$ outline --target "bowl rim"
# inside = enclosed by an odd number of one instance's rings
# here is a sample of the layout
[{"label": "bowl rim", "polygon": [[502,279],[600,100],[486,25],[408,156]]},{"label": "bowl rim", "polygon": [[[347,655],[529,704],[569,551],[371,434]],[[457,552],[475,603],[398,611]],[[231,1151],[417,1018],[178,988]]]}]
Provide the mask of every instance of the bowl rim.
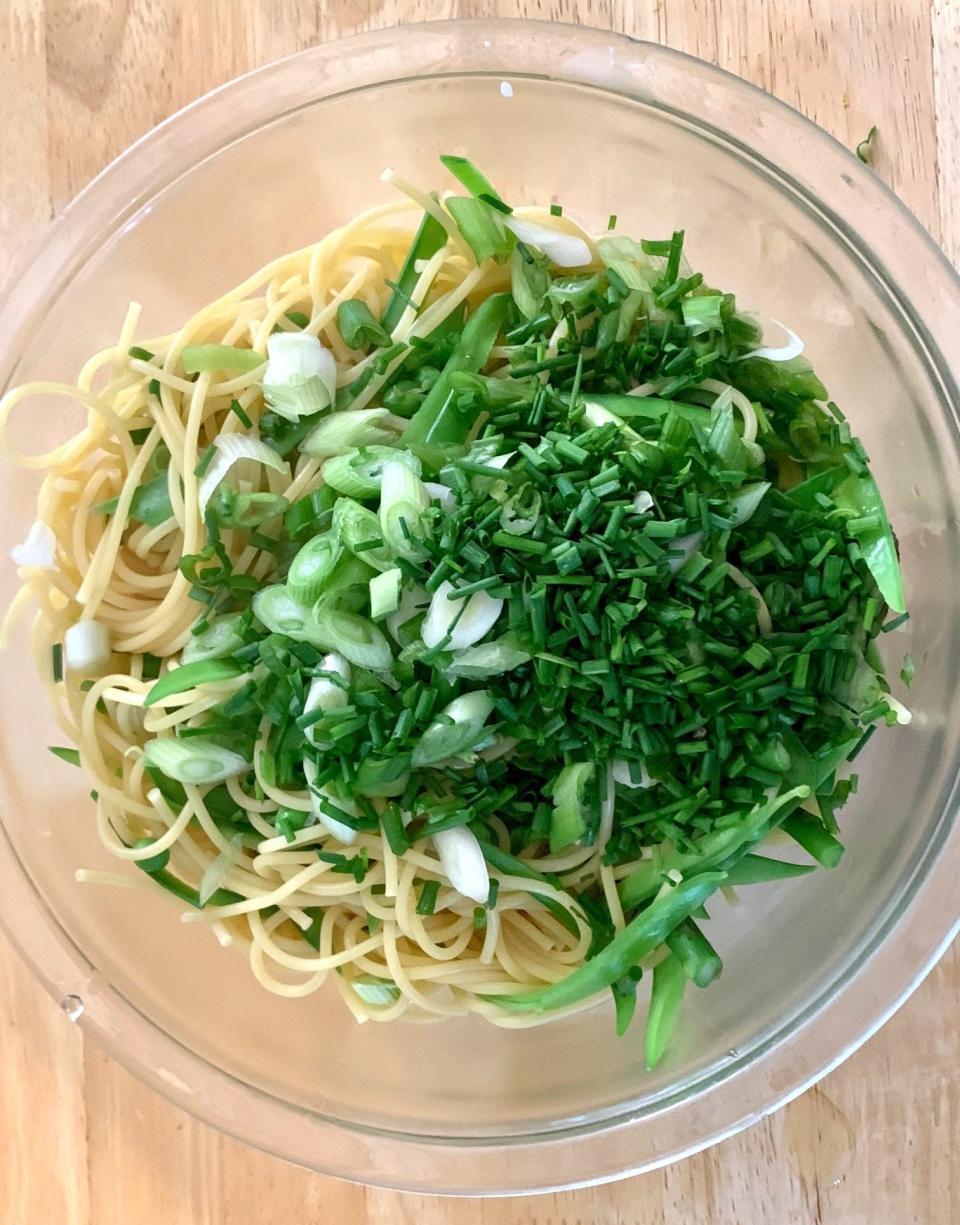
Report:
[{"label": "bowl rim", "polygon": [[[6,902],[0,920],[30,968],[54,997],[65,1002],[79,978],[91,982],[91,994],[78,1023],[118,1061],[177,1105],[239,1139],[323,1173],[400,1189],[455,1194],[506,1194],[586,1185],[653,1169],[722,1140],[793,1099],[856,1050],[911,995],[960,927],[954,900],[960,865],[960,829],[956,827],[957,774],[944,788],[935,835],[914,858],[896,895],[857,949],[856,966],[842,966],[821,993],[776,1030],[688,1095],[681,1086],[641,1112],[627,1106],[600,1121],[575,1122],[534,1134],[487,1137],[411,1135],[328,1119],[244,1083],[183,1046],[104,981],[35,890],[0,821],[0,886]],[[91,180],[33,246],[0,309],[0,335],[9,338],[0,357],[0,388],[15,374],[21,336],[33,326],[48,287],[76,276],[110,231],[136,217],[155,195],[216,151],[289,111],[361,89],[426,77],[498,75],[579,84],[610,94],[623,94],[690,122],[690,114],[656,91],[668,91],[670,72],[700,81],[788,125],[823,153],[818,166],[795,166],[798,154],[766,151],[731,132],[697,123],[775,177],[832,226],[897,302],[931,371],[937,374],[956,435],[960,364],[947,359],[949,331],[960,325],[960,308],[927,326],[890,269],[923,260],[954,302],[960,302],[960,278],[926,231],[890,190],[836,140],[788,105],[726,71],[670,48],[589,27],[514,19],[473,19],[389,27],[314,46],[254,69],[201,96],[146,133]],[[899,248],[880,259],[856,234],[851,219],[865,202],[897,218]],[[310,91],[286,110],[260,110],[257,100],[270,90],[287,98],[301,79],[310,81]],[[808,183],[811,173],[839,194],[829,208]],[[395,72],[397,44],[402,44],[404,73]],[[907,946],[915,960],[907,961],[897,945]]]}]

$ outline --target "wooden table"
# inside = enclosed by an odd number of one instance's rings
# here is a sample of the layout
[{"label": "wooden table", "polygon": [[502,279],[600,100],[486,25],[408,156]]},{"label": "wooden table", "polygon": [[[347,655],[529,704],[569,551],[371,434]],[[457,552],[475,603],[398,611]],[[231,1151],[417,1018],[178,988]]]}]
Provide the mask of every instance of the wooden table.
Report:
[{"label": "wooden table", "polygon": [[[723,1145],[665,1170],[605,1188],[514,1201],[449,1201],[357,1188],[296,1169],[226,1139],[168,1105],[81,1037],[0,937],[0,1215],[5,1225],[267,1225],[416,1221],[420,1225],[644,1225],[669,1219],[689,1225],[781,1225],[810,1221],[832,1225],[946,1225],[960,1219],[960,955],[955,948],[894,1020],[848,1063],[778,1115]],[[1,0],[0,16],[0,282],[20,242],[32,238],[105,163],[167,114],[235,74],[308,45],[360,29],[434,17],[512,14],[583,22],[679,47],[739,73],[804,111],[851,147],[878,125],[874,166],[955,259],[960,255],[960,0],[462,0],[94,0]]]}]

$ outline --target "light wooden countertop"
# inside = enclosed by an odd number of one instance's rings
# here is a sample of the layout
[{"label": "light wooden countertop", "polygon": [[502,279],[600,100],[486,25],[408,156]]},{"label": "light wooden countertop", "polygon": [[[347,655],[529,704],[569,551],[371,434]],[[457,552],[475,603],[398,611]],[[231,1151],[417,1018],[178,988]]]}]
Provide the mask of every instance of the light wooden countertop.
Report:
[{"label": "light wooden countertop", "polygon": [[[5,1225],[375,1225],[653,1225],[664,1220],[692,1225],[947,1225],[960,1219],[960,954],[955,947],[898,1015],[852,1059],[791,1105],[747,1132],[686,1162],[609,1187],[510,1201],[452,1201],[358,1188],[305,1172],[226,1139],[167,1104],[81,1037],[0,936],[0,1218]],[[151,126],[221,81],[289,52],[355,30],[433,17],[515,15],[583,22],[670,44],[739,73],[805,112],[852,148],[875,123],[879,131],[873,166],[957,261],[960,245],[960,0],[517,0],[3,0],[0,4],[0,283],[20,243],[37,235],[94,173]]]}]

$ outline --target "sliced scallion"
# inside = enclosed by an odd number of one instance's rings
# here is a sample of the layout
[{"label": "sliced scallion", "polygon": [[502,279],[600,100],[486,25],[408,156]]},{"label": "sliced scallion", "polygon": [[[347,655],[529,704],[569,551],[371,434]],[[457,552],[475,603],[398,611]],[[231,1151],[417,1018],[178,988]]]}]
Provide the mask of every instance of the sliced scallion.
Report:
[{"label": "sliced scallion", "polygon": [[477,198],[449,197],[445,203],[464,239],[470,247],[478,264],[488,259],[505,257],[509,253],[512,242],[501,214],[487,203]]},{"label": "sliced scallion", "polygon": [[456,588],[446,579],[435,589],[422,629],[423,641],[429,649],[444,643],[453,651],[463,650],[479,642],[495,625],[503,609],[504,600],[490,597],[483,589],[465,597],[458,597]]},{"label": "sliced scallion", "polygon": [[334,356],[312,334],[304,332],[280,332],[272,334],[267,343],[268,361],[261,380],[265,397],[272,411],[292,422],[312,416],[335,405],[337,370]]},{"label": "sliced scallion", "polygon": [[239,613],[219,618],[211,622],[201,633],[192,635],[181,652],[181,664],[185,665],[207,660],[221,659],[232,654],[242,646],[244,641],[243,630],[247,615]]},{"label": "sliced scallion", "polygon": [[168,778],[186,784],[205,784],[218,783],[249,771],[251,764],[241,755],[224,747],[216,741],[197,736],[188,739],[160,738],[148,741],[144,747],[144,759],[148,765],[158,770]]},{"label": "sliced scallion", "polygon": [[181,355],[181,362],[186,373],[193,374],[222,370],[226,371],[247,372],[256,369],[266,361],[265,356],[253,350],[220,344],[202,344],[183,347]]},{"label": "sliced scallion", "polygon": [[394,659],[389,644],[377,625],[355,614],[335,609],[327,611],[319,611],[316,618],[317,638],[328,649],[339,653],[353,665],[374,670],[387,670]]},{"label": "sliced scallion", "polygon": [[328,583],[342,556],[342,547],[336,535],[331,531],[314,537],[301,547],[290,564],[287,576],[287,588],[295,601],[308,606],[317,600]]},{"label": "sliced scallion", "polygon": [[395,442],[398,434],[404,427],[406,423],[385,409],[340,410],[323,419],[300,444],[300,452],[320,458],[345,454],[362,447],[389,445]]},{"label": "sliced scallion", "polygon": [[420,471],[419,462],[411,452],[378,445],[352,449],[327,459],[322,468],[323,478],[327,485],[349,498],[370,498],[379,494],[384,465],[392,461],[405,466],[417,476]]},{"label": "sliced scallion", "polygon": [[550,827],[550,853],[556,853],[575,842],[586,832],[588,824],[587,799],[587,788],[594,774],[594,764],[588,763],[572,763],[564,767],[552,784],[553,812]]},{"label": "sliced scallion", "polygon": [[151,706],[168,697],[190,691],[201,685],[221,682],[232,679],[242,674],[245,670],[243,666],[235,661],[211,656],[185,663],[181,666],[168,672],[154,683],[144,699],[144,706]]},{"label": "sliced scallion", "polygon": [[417,543],[425,528],[424,513],[430,505],[430,496],[423,483],[407,463],[397,458],[387,460],[382,467],[380,477],[380,502],[379,519],[385,546],[395,554],[402,556],[414,556],[417,551]]},{"label": "sliced scallion", "polygon": [[376,621],[384,618],[394,613],[399,607],[402,575],[399,569],[392,568],[376,575],[369,580],[370,604],[371,617]]},{"label": "sliced scallion", "polygon": [[436,719],[425,731],[413,751],[412,760],[413,767],[424,767],[469,751],[489,734],[485,727],[486,721],[494,708],[493,700],[485,689],[463,695],[447,705]]},{"label": "sliced scallion", "polygon": [[390,981],[375,978],[369,975],[361,975],[350,979],[350,987],[365,1003],[376,1006],[388,1006],[396,1001],[400,996],[400,989],[396,984]]},{"label": "sliced scallion", "polygon": [[369,346],[388,347],[391,342],[390,334],[383,325],[376,320],[366,303],[360,299],[340,301],[337,310],[337,327],[346,345],[352,349],[363,349]]}]

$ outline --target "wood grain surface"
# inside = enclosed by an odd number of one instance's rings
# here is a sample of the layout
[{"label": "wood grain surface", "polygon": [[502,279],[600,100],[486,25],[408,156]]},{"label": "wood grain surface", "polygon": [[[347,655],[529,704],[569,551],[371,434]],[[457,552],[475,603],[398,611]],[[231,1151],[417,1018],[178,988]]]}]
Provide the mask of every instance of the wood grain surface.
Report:
[{"label": "wood grain surface", "polygon": [[[947,1225],[960,1219],[960,956],[955,948],[896,1017],[850,1061],[778,1115],[704,1154],[649,1175],[603,1188],[511,1201],[454,1201],[362,1189],[295,1169],[220,1136],[167,1104],[82,1038],[0,937],[0,1218],[5,1225],[361,1225],[646,1225],[667,1220],[692,1225]],[[0,0],[0,282],[22,243],[37,236],[78,190],[126,145],[184,103],[240,72],[324,39],[372,27],[450,16],[527,16],[581,22],[663,42],[720,64],[797,106],[851,147],[877,124],[874,167],[957,261],[960,256],[960,0],[432,0]]]}]

